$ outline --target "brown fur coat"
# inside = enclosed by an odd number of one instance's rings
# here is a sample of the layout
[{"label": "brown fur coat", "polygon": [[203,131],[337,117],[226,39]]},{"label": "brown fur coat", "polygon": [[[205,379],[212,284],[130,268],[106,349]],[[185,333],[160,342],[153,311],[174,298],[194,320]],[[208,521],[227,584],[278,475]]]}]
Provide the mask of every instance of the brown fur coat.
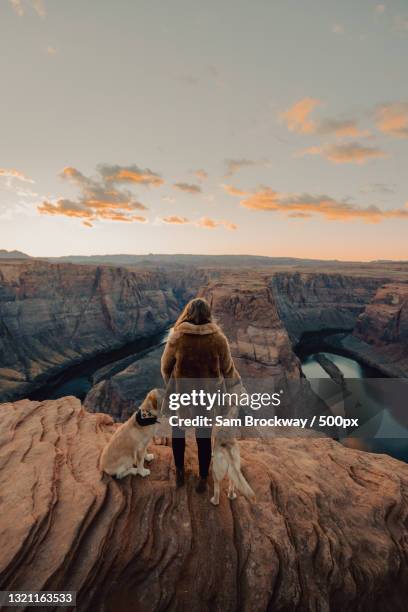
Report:
[{"label": "brown fur coat", "polygon": [[[161,359],[161,372],[167,387],[167,396],[172,392],[187,392],[188,383],[187,379],[199,379],[199,387],[213,392],[217,389],[231,391],[234,386],[240,384],[241,380],[233,362],[228,342],[221,330],[214,322],[201,325],[195,325],[184,321],[175,330],[169,338]],[[191,416],[191,411],[182,407],[178,411],[178,416],[182,417]],[[198,385],[193,383],[192,387],[197,389]]]}]

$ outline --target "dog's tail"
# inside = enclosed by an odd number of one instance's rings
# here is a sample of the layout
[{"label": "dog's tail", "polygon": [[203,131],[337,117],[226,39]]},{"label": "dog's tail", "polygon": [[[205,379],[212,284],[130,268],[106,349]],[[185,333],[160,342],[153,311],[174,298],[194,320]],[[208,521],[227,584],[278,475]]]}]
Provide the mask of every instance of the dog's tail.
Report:
[{"label": "dog's tail", "polygon": [[236,487],[243,495],[249,499],[255,499],[255,494],[239,468],[236,466],[233,455],[230,448],[224,447],[229,456],[228,475]]}]

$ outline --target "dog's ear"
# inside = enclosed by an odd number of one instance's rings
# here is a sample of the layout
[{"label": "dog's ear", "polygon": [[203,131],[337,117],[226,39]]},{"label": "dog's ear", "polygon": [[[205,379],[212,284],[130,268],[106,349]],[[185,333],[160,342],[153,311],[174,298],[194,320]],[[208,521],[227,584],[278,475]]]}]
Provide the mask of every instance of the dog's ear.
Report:
[{"label": "dog's ear", "polygon": [[165,389],[161,388],[157,388],[153,389],[152,394],[154,395],[156,406],[157,411],[160,413],[162,405],[164,400],[165,394]]}]

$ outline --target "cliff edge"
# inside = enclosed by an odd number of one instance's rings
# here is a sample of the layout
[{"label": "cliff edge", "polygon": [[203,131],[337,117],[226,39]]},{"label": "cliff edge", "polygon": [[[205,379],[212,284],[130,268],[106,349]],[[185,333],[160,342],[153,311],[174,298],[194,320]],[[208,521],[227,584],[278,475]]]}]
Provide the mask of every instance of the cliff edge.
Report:
[{"label": "cliff edge", "polygon": [[[295,438],[240,442],[244,473],[258,496],[252,505],[242,497],[231,503],[223,494],[219,508],[211,507],[208,497],[195,494],[192,475],[183,489],[175,490],[171,448],[156,445],[150,478],[129,477],[119,482],[101,474],[97,468],[100,452],[117,425],[107,415],[87,413],[76,398],[68,397],[44,403],[25,401],[0,405],[0,588],[4,590],[77,590],[77,610],[130,610],[143,612],[167,610],[256,611],[331,610],[385,611],[406,609],[408,590],[408,466],[394,459],[345,448],[329,439]],[[196,471],[194,446],[187,453],[187,471]]]}]

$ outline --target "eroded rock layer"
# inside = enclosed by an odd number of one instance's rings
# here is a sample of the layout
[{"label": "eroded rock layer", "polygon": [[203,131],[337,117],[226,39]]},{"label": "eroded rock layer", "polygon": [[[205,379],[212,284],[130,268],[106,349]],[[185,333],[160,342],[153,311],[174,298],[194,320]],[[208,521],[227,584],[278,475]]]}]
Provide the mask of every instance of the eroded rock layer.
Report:
[{"label": "eroded rock layer", "polygon": [[116,427],[107,415],[87,413],[74,397],[40,403],[24,401],[1,405],[0,434],[0,588],[4,590],[77,590],[78,611],[96,610],[153,612],[175,610],[232,612],[238,609],[253,612],[298,610],[381,612],[405,610],[408,593],[408,466],[393,459],[346,448],[328,439],[298,438],[240,442],[243,472],[258,496],[253,504],[241,497],[231,503],[223,494],[219,508],[211,507],[208,496],[195,494],[193,473],[197,473],[195,446],[187,444],[187,485],[176,491],[170,447],[152,447],[155,454],[150,478],[132,477],[119,481],[101,475],[97,465],[100,453]]},{"label": "eroded rock layer", "polygon": [[273,275],[271,285],[276,300],[278,312],[292,340],[296,344],[300,339],[303,333],[331,329],[353,329],[359,315],[371,300],[379,286],[385,282],[383,278],[355,276],[335,273],[327,273],[284,272]]},{"label": "eroded rock layer", "polygon": [[82,361],[98,353],[111,350],[139,338],[152,335],[168,326],[177,316],[181,306],[195,291],[194,287],[202,281],[199,271],[167,274],[158,270],[152,271],[134,271],[118,267],[53,264],[34,260],[25,262],[2,262],[0,266],[0,401],[26,394],[52,375],[68,366]]}]

